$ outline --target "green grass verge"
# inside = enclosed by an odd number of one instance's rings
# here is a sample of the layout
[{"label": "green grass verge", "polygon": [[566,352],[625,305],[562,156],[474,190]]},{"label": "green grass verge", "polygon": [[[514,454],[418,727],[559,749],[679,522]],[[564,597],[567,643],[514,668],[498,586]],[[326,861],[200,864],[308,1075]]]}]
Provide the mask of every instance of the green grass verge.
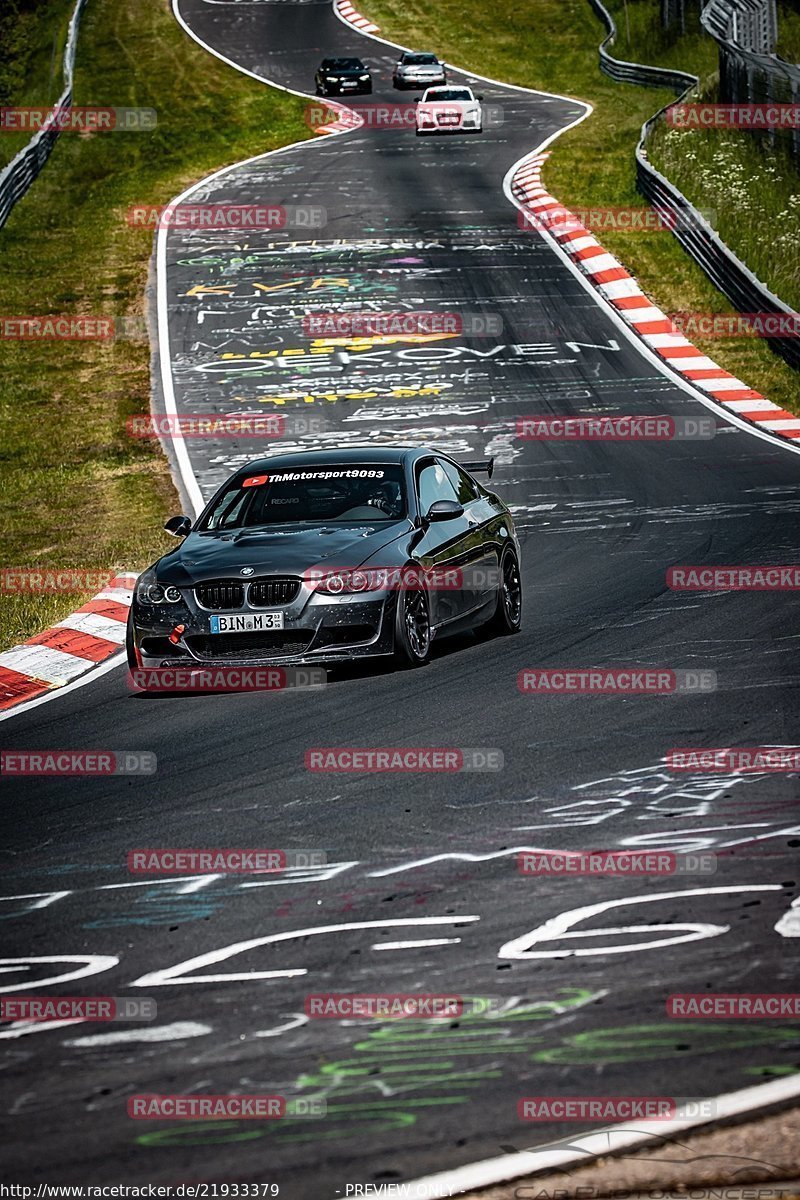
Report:
[{"label": "green grass verge", "polygon": [[699,207],[714,211],[714,226],[727,244],[789,305],[800,310],[800,273],[798,266],[800,242],[800,183],[786,146],[772,148],[767,140],[740,133],[708,130],[669,129],[660,121],[647,148],[654,164]]},{"label": "green grass verge", "polygon": [[[312,135],[302,118],[304,101],[252,81],[218,61],[189,39],[160,0],[90,0],[84,13],[78,48],[75,103],[157,107],[158,127],[150,133],[62,134],[47,166],[0,233],[0,311],[8,315],[72,313],[112,316],[142,316],[152,236],[127,225],[124,214],[132,203],[164,204],[187,185],[221,166]],[[159,527],[179,507],[165,458],[158,447],[126,437],[126,417],[149,409],[149,348],[146,342],[68,342],[4,341],[0,343],[0,467],[5,501],[0,519],[2,565],[86,569],[137,569],[168,548],[169,540]],[[55,596],[0,596],[3,648],[71,612],[86,594]]]},{"label": "green grass verge", "polygon": [[[4,48],[0,60],[0,107],[15,106],[44,106],[54,102],[63,90],[63,58],[69,23],[75,0],[4,0],[0,12],[0,47]],[[0,136],[0,167],[9,162],[31,137],[30,133],[11,131]]]},{"label": "green grass verge", "polygon": [[[387,0],[362,0],[358,8],[377,23],[385,36],[402,44],[437,50],[446,60],[507,82],[578,97],[595,106],[591,116],[556,141],[544,173],[546,185],[560,201],[571,207],[641,207],[644,202],[635,185],[634,150],[643,122],[675,96],[672,92],[615,83],[599,72],[597,49],[605,31],[585,0],[536,0],[523,6],[512,0]],[[644,233],[604,230],[601,240],[636,277],[647,294],[666,312],[731,313],[731,307],[669,233]],[[659,0],[628,0],[629,48],[623,0],[607,3],[618,25],[617,57],[683,69],[698,75],[706,91],[717,66],[716,45],[692,25],[684,37],[660,30]],[[695,337],[694,342],[721,365],[786,408],[798,413],[798,375],[758,339],[712,339]]]},{"label": "green grass verge", "polygon": [[796,0],[784,0],[778,4],[778,40],[776,48],[776,52],[786,60],[793,63],[800,63],[800,11],[797,6]]}]

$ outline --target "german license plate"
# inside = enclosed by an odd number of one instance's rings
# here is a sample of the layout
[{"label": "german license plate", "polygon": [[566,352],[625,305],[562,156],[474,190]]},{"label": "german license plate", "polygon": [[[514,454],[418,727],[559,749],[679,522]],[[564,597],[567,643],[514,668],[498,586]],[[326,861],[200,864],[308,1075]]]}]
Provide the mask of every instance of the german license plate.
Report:
[{"label": "german license plate", "polygon": [[210,620],[212,634],[222,634],[279,630],[284,629],[284,613],[280,611],[259,613],[228,615],[213,615]]}]

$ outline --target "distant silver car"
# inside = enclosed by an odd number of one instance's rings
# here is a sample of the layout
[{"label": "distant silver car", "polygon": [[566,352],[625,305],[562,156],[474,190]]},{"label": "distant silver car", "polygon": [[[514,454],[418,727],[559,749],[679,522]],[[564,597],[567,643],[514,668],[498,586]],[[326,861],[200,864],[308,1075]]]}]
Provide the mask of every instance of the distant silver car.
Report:
[{"label": "distant silver car", "polygon": [[435,54],[416,52],[403,52],[395,65],[393,72],[393,86],[398,89],[411,88],[425,88],[433,85],[446,83],[446,65],[440,62]]}]

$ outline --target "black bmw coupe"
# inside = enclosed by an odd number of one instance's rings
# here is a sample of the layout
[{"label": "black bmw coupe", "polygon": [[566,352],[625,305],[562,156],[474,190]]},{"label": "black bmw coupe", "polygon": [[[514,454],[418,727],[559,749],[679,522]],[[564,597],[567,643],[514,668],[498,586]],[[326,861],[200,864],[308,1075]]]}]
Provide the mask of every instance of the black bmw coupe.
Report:
[{"label": "black bmw coupe", "polygon": [[520,628],[522,605],[519,546],[509,508],[473,476],[477,472],[491,477],[493,461],[460,464],[430,448],[368,448],[284,454],[249,463],[224,483],[195,522],[184,516],[171,518],[164,528],[184,540],[150,567],[136,580],[126,645],[131,668],[340,662],[363,656],[394,655],[403,666],[421,666],[428,660],[433,639],[485,625],[489,631],[510,635]]}]

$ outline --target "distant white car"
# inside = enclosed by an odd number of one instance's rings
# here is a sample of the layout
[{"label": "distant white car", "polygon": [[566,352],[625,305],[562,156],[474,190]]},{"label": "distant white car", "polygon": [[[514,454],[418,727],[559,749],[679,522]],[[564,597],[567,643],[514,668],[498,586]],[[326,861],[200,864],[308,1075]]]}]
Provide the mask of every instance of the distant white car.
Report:
[{"label": "distant white car", "polygon": [[417,106],[416,117],[416,136],[438,133],[478,133],[482,131],[482,122],[481,95],[475,95],[469,87],[453,86],[427,88]]}]

